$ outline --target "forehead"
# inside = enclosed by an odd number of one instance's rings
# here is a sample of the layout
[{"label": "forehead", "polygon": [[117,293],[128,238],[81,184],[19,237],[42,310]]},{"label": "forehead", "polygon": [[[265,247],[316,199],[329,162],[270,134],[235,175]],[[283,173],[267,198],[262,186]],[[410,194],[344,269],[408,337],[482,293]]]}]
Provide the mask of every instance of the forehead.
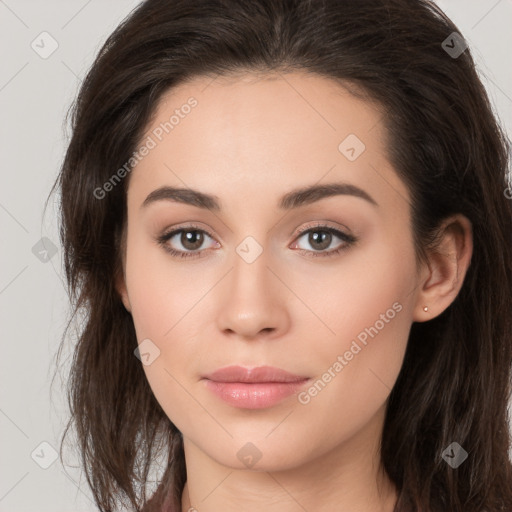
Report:
[{"label": "forehead", "polygon": [[235,193],[240,202],[257,193],[281,192],[317,182],[342,180],[376,189],[386,181],[406,192],[397,176],[386,176],[384,182],[382,173],[392,171],[386,159],[385,130],[381,122],[382,114],[377,105],[356,97],[334,80],[307,73],[295,72],[283,74],[243,74],[215,77],[196,77],[169,90],[161,97],[151,121],[146,128],[143,140],[152,140],[153,149],[135,166],[130,179],[129,196],[136,196],[140,205],[148,193],[162,184],[202,189],[220,197]]}]

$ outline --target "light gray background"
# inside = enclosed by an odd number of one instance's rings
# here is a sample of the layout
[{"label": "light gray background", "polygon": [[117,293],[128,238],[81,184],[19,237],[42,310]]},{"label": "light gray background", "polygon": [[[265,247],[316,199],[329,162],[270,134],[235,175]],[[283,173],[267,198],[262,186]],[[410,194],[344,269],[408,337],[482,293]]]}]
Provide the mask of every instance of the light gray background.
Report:
[{"label": "light gray background", "polygon": [[[68,305],[63,283],[56,208],[52,200],[43,220],[43,206],[58,171],[64,152],[67,134],[64,129],[64,116],[77,91],[83,76],[106,37],[137,4],[138,0],[45,0],[0,0],[0,46],[2,50],[2,65],[0,69],[1,155],[0,223],[4,240],[0,270],[0,307],[2,326],[1,389],[0,402],[0,512],[27,512],[96,511],[83,472],[76,468],[77,460],[68,458],[66,468],[57,459],[45,470],[39,465],[52,462],[52,447],[57,451],[67,416],[63,379],[67,373],[68,365],[55,382],[51,397],[50,381],[53,374],[55,354],[67,319]],[[458,26],[473,51],[481,75],[504,126],[512,135],[512,73],[510,65],[512,0],[444,0],[437,2]],[[56,51],[44,60],[30,45],[45,30],[59,43]],[[56,254],[45,262],[36,257],[32,249],[44,235],[56,245]],[[71,352],[69,343],[62,361],[69,362]]]}]

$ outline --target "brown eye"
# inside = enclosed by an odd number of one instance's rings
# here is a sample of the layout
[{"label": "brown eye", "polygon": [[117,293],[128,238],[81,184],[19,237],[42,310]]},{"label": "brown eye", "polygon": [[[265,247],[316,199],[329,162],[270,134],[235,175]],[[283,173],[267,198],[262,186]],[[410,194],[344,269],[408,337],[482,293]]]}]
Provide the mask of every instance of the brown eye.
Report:
[{"label": "brown eye", "polygon": [[327,248],[331,244],[332,238],[332,234],[328,232],[320,230],[315,231],[310,231],[308,235],[308,243],[316,250],[323,250]]},{"label": "brown eye", "polygon": [[191,251],[198,250],[203,243],[204,237],[203,233],[197,230],[182,230],[181,234],[180,241],[184,248]]},{"label": "brown eye", "polygon": [[200,256],[207,248],[203,247],[208,238],[213,242],[210,246],[219,245],[208,232],[195,226],[189,226],[176,229],[163,234],[156,239],[159,244],[163,246],[164,250],[174,256],[184,258]]},{"label": "brown eye", "polygon": [[[302,230],[291,248],[299,250],[309,257],[326,256],[333,256],[340,253],[354,244],[357,240],[355,236],[343,232],[330,226],[318,225],[312,228],[307,228]],[[339,243],[332,248],[331,246],[337,238]],[[305,244],[301,239],[305,240]],[[330,246],[331,249],[327,250]]]}]

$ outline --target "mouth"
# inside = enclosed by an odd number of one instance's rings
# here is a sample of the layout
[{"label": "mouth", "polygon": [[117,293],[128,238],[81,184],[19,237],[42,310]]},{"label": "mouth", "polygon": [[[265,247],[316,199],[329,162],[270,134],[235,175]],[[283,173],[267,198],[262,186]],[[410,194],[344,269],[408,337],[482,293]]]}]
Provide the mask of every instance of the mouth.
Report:
[{"label": "mouth", "polygon": [[272,407],[298,391],[311,379],[306,376],[296,375],[275,367],[265,366],[250,368],[239,366],[227,366],[202,377],[206,387],[214,394],[225,402],[235,407],[247,409],[260,409]]}]

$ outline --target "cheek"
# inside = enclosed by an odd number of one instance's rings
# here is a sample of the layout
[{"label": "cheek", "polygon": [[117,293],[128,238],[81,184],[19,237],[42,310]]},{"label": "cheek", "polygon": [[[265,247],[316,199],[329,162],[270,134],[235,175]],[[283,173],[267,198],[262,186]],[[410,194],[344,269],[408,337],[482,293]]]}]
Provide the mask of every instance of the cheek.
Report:
[{"label": "cheek", "polygon": [[206,297],[212,285],[196,270],[184,272],[175,262],[171,263],[163,250],[148,246],[148,242],[137,243],[134,237],[132,244],[128,240],[126,263],[126,282],[130,300],[132,315],[138,342],[145,342],[151,353],[151,364],[143,365],[148,381],[155,395],[170,417],[174,421],[174,411],[188,411],[191,406],[190,396],[180,384],[184,382],[183,373],[196,367],[202,356],[197,346],[197,342],[201,337],[201,325],[195,320],[202,304],[201,299]]},{"label": "cheek", "polygon": [[287,277],[289,281],[294,283],[294,290],[300,298],[304,298],[313,314],[304,316],[304,329],[311,331],[315,324],[318,330],[317,342],[323,347],[341,349],[349,346],[351,341],[361,333],[360,339],[364,342],[366,330],[375,326],[379,333],[377,337],[387,339],[394,329],[402,330],[410,321],[410,307],[414,298],[414,292],[416,285],[416,265],[414,251],[411,240],[398,235],[385,234],[375,237],[363,247],[348,252],[332,265],[309,265],[290,272]]},{"label": "cheek", "polygon": [[187,315],[194,303],[208,292],[208,284],[194,274],[195,270],[183,271],[176,262],[172,262],[163,249],[156,248],[145,241],[137,244],[134,239],[133,245],[128,244],[126,263],[126,278],[133,318],[139,341],[145,338],[154,339],[156,343],[165,343],[166,339],[172,337],[173,330]]},{"label": "cheek", "polygon": [[391,391],[402,366],[413,315],[416,268],[413,248],[407,240],[393,244],[380,244],[378,250],[365,253],[364,258],[354,258],[333,280],[339,279],[339,286],[332,282],[317,299],[324,307],[326,323],[335,332],[326,334],[316,348],[317,367],[322,369],[316,385],[304,397],[321,415],[327,411],[331,418],[323,417],[325,424],[333,427],[332,435],[336,434],[339,421],[355,433],[370,416],[384,404]]},{"label": "cheek", "polygon": [[408,239],[397,239],[395,243],[375,243],[371,249],[349,255],[339,266],[331,268],[328,273],[319,268],[306,274],[308,278],[296,276],[300,295],[309,297],[311,308],[316,315],[307,315],[300,327],[305,332],[317,331],[314,350],[311,354],[312,366],[317,369],[318,385],[304,396],[304,403],[315,401],[319,411],[331,411],[345,421],[348,413],[356,421],[375,412],[378,407],[383,404],[395,382],[402,365],[413,315],[416,280],[416,266],[413,246]]},{"label": "cheek", "polygon": [[184,377],[184,372],[196,366],[198,357],[197,347],[188,342],[199,339],[195,322],[191,321],[195,313],[193,306],[208,290],[207,284],[185,272],[179,270],[175,264],[170,265],[165,254],[161,255],[153,248],[149,250],[141,244],[134,243],[132,247],[128,246],[126,265],[126,280],[129,293],[132,315],[138,342],[148,343],[142,340],[150,340],[149,349],[151,360],[150,364],[143,365],[144,372],[155,397],[171,421],[182,431],[189,431],[191,418],[197,417],[200,411],[188,392],[190,384]]}]

